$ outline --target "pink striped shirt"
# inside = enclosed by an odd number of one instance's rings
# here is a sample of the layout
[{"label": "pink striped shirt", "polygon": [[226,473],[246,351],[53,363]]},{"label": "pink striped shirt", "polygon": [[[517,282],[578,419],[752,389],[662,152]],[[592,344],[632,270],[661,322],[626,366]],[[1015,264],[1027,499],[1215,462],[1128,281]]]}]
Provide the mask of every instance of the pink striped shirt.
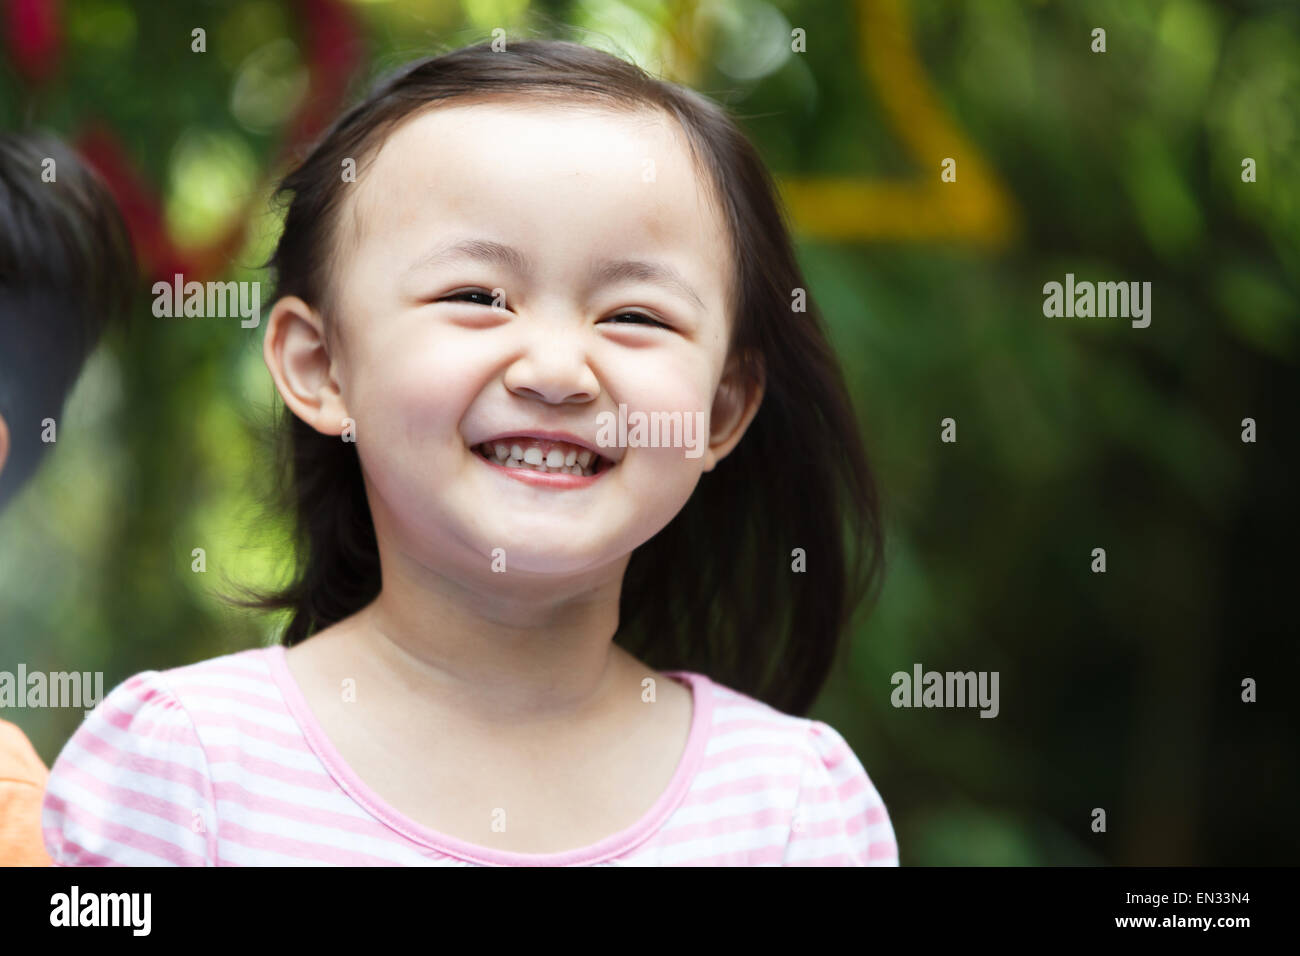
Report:
[{"label": "pink striped shirt", "polygon": [[671,781],[652,808],[635,824],[590,846],[559,853],[523,854],[469,844],[416,823],[389,806],[354,773],[327,739],[285,664],[284,647],[246,650],[173,670],[141,672],[115,688],[86,719],[62,750],[50,773],[42,814],[45,845],[55,865],[621,865],[644,866],[717,865],[898,865],[895,837],[884,803],[852,750],[835,730],[823,722],[788,715],[693,672],[667,672],[690,686],[695,704],[688,744]]}]

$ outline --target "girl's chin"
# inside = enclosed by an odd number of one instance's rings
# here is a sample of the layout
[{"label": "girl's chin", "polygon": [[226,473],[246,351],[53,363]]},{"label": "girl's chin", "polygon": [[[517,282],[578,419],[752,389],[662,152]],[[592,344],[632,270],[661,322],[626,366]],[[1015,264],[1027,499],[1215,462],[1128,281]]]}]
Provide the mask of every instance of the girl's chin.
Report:
[{"label": "girl's chin", "polygon": [[613,568],[636,547],[638,542],[629,536],[626,528],[609,528],[606,533],[596,533],[596,529],[613,516],[593,509],[568,516],[548,516],[524,509],[511,509],[506,502],[497,502],[489,514],[479,513],[467,540],[487,569],[508,586],[511,574],[565,578],[586,579],[589,585],[605,569]]}]

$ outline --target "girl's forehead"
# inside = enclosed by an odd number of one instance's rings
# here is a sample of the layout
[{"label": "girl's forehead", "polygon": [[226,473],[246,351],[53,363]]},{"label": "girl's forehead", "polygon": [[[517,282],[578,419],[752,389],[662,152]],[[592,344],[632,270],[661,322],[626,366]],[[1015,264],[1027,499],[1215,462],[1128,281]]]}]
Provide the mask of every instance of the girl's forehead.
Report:
[{"label": "girl's forehead", "polygon": [[644,228],[659,239],[689,235],[718,241],[721,222],[710,199],[712,192],[695,165],[682,130],[666,116],[650,110],[626,111],[562,104],[533,105],[494,101],[453,104],[425,111],[392,130],[358,176],[351,220],[354,243],[452,217],[475,217],[488,223],[515,222],[587,228],[616,218],[627,228]]}]

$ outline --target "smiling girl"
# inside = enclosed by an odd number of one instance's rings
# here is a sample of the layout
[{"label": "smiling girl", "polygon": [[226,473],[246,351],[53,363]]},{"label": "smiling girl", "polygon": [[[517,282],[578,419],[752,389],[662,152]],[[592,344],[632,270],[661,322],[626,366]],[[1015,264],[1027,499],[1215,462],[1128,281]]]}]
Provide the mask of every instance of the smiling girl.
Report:
[{"label": "smiling girl", "polygon": [[[264,358],[286,407],[289,494],[299,527],[300,565],[292,585],[263,604],[292,611],[282,644],[132,678],[114,690],[65,747],[53,769],[44,809],[45,844],[56,863],[535,865],[894,865],[899,858],[881,796],[840,734],[805,714],[826,679],[854,604],[874,591],[880,572],[879,508],[850,402],[814,306],[796,307],[805,288],[770,179],[753,148],[719,106],[607,54],[565,41],[520,41],[497,53],[484,44],[409,65],[338,121],[283,185],[289,209],[273,263],[279,290],[265,329]],[[698,452],[673,443],[600,442],[601,422],[619,412],[707,423]]]}]

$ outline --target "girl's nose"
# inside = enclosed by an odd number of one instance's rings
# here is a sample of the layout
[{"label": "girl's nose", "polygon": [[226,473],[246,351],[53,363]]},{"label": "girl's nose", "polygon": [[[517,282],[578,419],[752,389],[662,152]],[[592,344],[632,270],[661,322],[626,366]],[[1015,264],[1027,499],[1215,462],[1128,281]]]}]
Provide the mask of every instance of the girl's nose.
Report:
[{"label": "girl's nose", "polygon": [[583,350],[566,335],[552,334],[535,343],[530,349],[509,367],[504,377],[504,383],[508,390],[517,395],[551,404],[585,403],[594,400],[601,392],[598,380],[588,364]]}]

